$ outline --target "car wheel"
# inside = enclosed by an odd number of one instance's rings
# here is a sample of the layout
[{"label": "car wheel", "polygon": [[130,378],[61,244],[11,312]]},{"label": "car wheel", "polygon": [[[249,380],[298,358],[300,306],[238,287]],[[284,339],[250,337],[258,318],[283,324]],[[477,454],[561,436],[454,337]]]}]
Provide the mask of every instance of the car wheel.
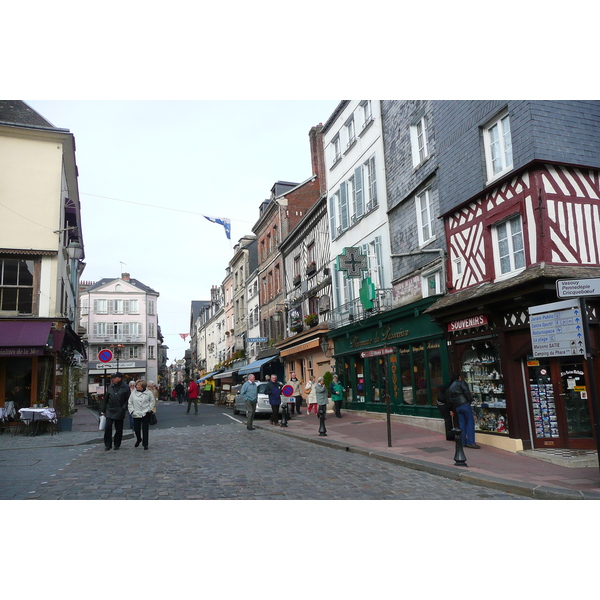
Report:
[{"label": "car wheel", "polygon": [[240,414],[240,411],[236,409],[235,404],[233,407],[233,414],[236,415]]}]

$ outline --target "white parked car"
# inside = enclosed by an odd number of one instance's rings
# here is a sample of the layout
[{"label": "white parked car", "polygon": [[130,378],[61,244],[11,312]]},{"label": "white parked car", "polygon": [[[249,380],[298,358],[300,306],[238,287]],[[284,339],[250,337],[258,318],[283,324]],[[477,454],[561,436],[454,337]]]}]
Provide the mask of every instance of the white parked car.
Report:
[{"label": "white parked car", "polygon": [[[258,383],[258,396],[257,401],[256,414],[262,414],[271,413],[272,411],[268,396],[265,392],[268,383],[264,382]],[[241,385],[235,386],[232,388],[237,392],[234,400],[233,409],[233,414],[237,415],[241,413],[245,415],[246,411],[245,400],[240,396],[239,392],[241,389]]]}]

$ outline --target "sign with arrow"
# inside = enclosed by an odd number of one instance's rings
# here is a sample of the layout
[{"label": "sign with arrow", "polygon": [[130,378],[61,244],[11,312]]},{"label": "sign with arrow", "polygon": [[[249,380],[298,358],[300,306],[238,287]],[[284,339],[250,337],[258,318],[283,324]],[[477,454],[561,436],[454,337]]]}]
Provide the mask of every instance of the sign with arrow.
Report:
[{"label": "sign with arrow", "polygon": [[578,355],[584,357],[586,353],[583,318],[580,304],[578,300],[574,299],[543,305],[534,306],[529,308],[532,345],[534,357],[554,357]]}]

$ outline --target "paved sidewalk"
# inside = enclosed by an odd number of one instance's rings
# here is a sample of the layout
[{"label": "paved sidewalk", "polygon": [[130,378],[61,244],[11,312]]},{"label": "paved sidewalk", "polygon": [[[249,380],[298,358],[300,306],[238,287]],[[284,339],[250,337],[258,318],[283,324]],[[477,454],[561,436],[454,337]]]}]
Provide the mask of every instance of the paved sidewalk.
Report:
[{"label": "paved sidewalk", "polygon": [[343,411],[341,420],[328,412],[326,420],[327,437],[319,436],[319,420],[315,415],[307,415],[304,409],[302,415],[293,417],[288,423],[288,427],[274,426],[262,421],[254,422],[255,427],[290,436],[344,451],[359,453],[407,467],[482,486],[506,491],[538,499],[600,499],[600,471],[596,455],[587,463],[595,466],[579,467],[566,467],[528,456],[502,450],[481,444],[481,450],[464,448],[467,467],[454,466],[455,443],[446,441],[444,434],[426,429],[392,421],[391,426],[392,447],[388,447],[387,421],[384,416],[365,416]]}]

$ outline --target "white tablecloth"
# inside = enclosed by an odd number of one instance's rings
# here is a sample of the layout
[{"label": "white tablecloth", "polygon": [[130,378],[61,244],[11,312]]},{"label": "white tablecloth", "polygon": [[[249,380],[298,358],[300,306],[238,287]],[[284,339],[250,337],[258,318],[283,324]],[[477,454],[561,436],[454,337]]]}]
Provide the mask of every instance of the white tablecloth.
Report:
[{"label": "white tablecloth", "polygon": [[22,421],[35,420],[52,420],[56,418],[56,414],[53,408],[25,408],[19,410],[21,417]]}]

